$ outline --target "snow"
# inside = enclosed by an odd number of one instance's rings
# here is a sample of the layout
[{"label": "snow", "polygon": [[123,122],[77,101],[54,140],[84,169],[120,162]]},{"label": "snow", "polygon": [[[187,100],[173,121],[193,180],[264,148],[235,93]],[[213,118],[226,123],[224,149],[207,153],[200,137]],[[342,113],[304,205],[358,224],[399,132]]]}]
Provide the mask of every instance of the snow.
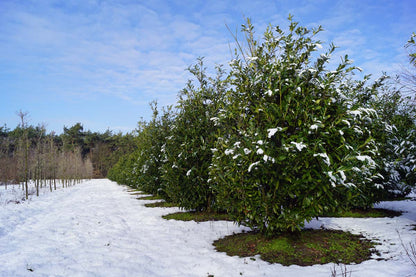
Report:
[{"label": "snow", "polygon": [[310,126],[310,130],[317,130],[319,126],[316,124],[314,124]]},{"label": "snow", "polygon": [[234,160],[241,156],[242,155],[239,154],[235,155],[232,157]]},{"label": "snow", "polygon": [[334,187],[336,187],[336,181],[337,181],[335,177],[332,173],[332,171],[328,171],[330,172],[327,172],[327,174],[330,179],[331,185]]},{"label": "snow", "polygon": [[247,155],[251,153],[251,150],[247,149],[249,148],[244,148],[244,153]]},{"label": "snow", "polygon": [[330,160],[327,154],[325,153],[319,153],[315,154],[312,156],[316,157],[318,156],[323,158],[323,161],[329,166],[331,165]]},{"label": "snow", "polygon": [[254,57],[247,56],[246,60],[247,58],[247,61],[252,62],[256,61],[256,60],[259,58],[254,56]]},{"label": "snow", "polygon": [[329,55],[327,54],[320,54],[320,57],[323,59],[328,59],[329,57]]},{"label": "snow", "polygon": [[368,108],[359,108],[356,110],[352,110],[348,112],[350,114],[354,116],[355,117],[361,117],[362,113],[364,113],[368,115],[372,115],[377,117],[377,113],[374,109]]},{"label": "snow", "polygon": [[344,172],[345,171],[340,170],[339,173],[340,174],[343,181],[346,181],[346,176]]},{"label": "snow", "polygon": [[294,144],[298,151],[302,151],[303,148],[307,148],[307,145],[302,142],[298,143],[299,142],[291,142],[291,144]]},{"label": "snow", "polygon": [[268,134],[268,138],[270,138],[274,136],[276,132],[281,131],[284,129],[280,127],[275,127],[277,128],[273,128],[267,129]]},{"label": "snow", "polygon": [[360,155],[355,157],[360,161],[364,161],[363,162],[365,161],[372,165],[376,164],[375,163],[374,161],[370,156],[366,155]]},{"label": "snow", "polygon": [[234,150],[232,149],[227,149],[224,151],[225,155],[230,155],[234,153]]},{"label": "snow", "polygon": [[260,162],[258,161],[256,162],[255,162],[249,165],[248,170],[248,172],[252,172],[251,171],[253,167],[258,165]]},{"label": "snow", "polygon": [[213,117],[209,119],[214,122],[214,126],[217,126],[219,122],[220,119],[217,117]]},{"label": "snow", "polygon": [[350,122],[346,120],[342,120],[343,124],[344,122],[349,128],[351,126]]},{"label": "snow", "polygon": [[[33,197],[28,201],[18,204],[0,202],[0,276],[207,276],[211,274],[215,276],[331,276],[332,264],[308,266],[285,266],[264,262],[257,255],[254,259],[228,256],[224,253],[216,252],[212,244],[214,240],[247,229],[226,221],[195,223],[161,219],[162,215],[179,211],[179,208],[147,208],[143,204],[153,202],[148,200],[137,200],[135,195],[130,194],[127,187],[118,185],[106,179],[88,181],[74,186],[52,192],[43,192],[40,197]],[[396,276],[415,276],[416,270],[411,264],[405,254],[399,238],[399,233],[405,245],[415,241],[416,231],[411,230],[416,223],[415,201],[382,202],[377,206],[406,212],[402,216],[393,218],[360,219],[356,218],[320,218],[305,225],[310,228],[328,228],[349,231],[355,234],[360,234],[379,243],[376,247],[382,255],[356,265],[347,265],[347,270],[352,272],[352,277],[369,276],[387,277]],[[14,190],[9,186],[7,190],[0,186],[0,199],[4,199],[10,194],[22,192],[18,189]]]}]

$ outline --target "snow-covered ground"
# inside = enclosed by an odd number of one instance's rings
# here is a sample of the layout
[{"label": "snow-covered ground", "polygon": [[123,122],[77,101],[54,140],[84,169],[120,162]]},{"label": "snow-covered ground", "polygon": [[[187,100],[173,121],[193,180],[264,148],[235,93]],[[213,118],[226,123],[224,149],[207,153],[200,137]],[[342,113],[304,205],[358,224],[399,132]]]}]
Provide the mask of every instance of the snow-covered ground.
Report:
[{"label": "snow-covered ground", "polygon": [[[320,276],[331,277],[332,264],[303,267],[297,266],[285,266],[264,262],[257,257],[253,260],[249,258],[229,257],[224,253],[216,252],[212,244],[213,240],[245,229],[227,221],[198,223],[161,219],[162,215],[178,211],[178,208],[147,208],[143,205],[152,201],[136,200],[136,196],[130,194],[127,188],[105,179],[87,181],[75,186],[44,194],[18,204],[8,203],[4,201],[12,191],[10,186],[7,192],[0,186],[0,276],[210,276]],[[353,233],[359,233],[380,243],[377,248],[387,260],[370,260],[357,265],[348,265],[347,269],[352,271],[352,277],[361,276],[416,276],[416,268],[412,267],[401,245],[398,232],[406,245],[411,242],[416,243],[416,231],[412,230],[416,222],[416,201],[385,202],[378,205],[381,207],[406,211],[402,216],[394,218],[360,219],[344,218],[324,218],[312,221],[308,226],[318,228],[322,226],[329,228],[347,230]]]}]

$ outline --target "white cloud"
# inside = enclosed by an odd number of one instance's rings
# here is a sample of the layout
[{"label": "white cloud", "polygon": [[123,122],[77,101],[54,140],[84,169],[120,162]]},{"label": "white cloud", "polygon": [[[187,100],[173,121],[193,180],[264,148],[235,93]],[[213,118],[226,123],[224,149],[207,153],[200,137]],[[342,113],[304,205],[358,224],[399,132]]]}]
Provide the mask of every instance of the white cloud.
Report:
[{"label": "white cloud", "polygon": [[[239,32],[245,16],[252,18],[259,39],[269,23],[286,27],[289,12],[294,13],[294,19],[308,26],[322,24],[326,31],[318,37],[327,42],[333,42],[341,47],[333,56],[334,63],[338,64],[340,55],[347,54],[368,73],[380,72],[406,61],[402,47],[410,35],[411,28],[415,23],[411,6],[403,4],[403,17],[398,17],[381,30],[374,15],[394,16],[385,13],[386,7],[377,4],[343,1],[302,1],[296,4],[289,1],[254,1],[242,0],[237,3],[230,1],[219,1],[214,4],[209,1],[138,1],[99,1],[92,0],[80,1],[72,0],[58,1],[0,1],[0,65],[2,76],[8,76],[7,82],[19,88],[22,94],[43,90],[42,95],[62,95],[62,99],[94,99],[98,105],[101,98],[120,99],[141,107],[153,99],[158,98],[162,104],[174,104],[178,90],[183,88],[190,75],[185,69],[196,62],[197,57],[204,56],[207,69],[211,73],[215,64],[226,64],[231,59],[235,43],[226,26]],[[392,11],[401,4],[388,3],[388,9]]]}]

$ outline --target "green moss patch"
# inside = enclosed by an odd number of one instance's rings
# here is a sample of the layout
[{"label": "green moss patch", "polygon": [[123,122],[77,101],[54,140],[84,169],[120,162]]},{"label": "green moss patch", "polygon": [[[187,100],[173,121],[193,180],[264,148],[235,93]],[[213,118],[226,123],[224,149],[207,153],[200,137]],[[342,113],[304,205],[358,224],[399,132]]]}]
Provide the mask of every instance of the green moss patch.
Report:
[{"label": "green moss patch", "polygon": [[158,207],[177,207],[177,205],[173,203],[162,201],[158,201],[160,202],[150,203],[145,204],[145,207],[151,207],[149,208]]},{"label": "green moss patch", "polygon": [[363,218],[372,218],[391,217],[389,218],[396,217],[402,215],[402,212],[398,211],[391,210],[379,208],[373,208],[366,210],[354,209],[349,211],[345,211],[340,213],[334,213],[322,215],[325,217],[344,217]]},{"label": "green moss patch", "polygon": [[163,216],[161,216],[165,219],[171,219],[185,221],[193,221],[191,220],[198,222],[211,221],[215,221],[226,220],[231,221],[230,216],[229,218],[228,214],[223,213],[207,212],[206,211],[202,212],[196,212],[192,211],[190,212],[179,212],[170,214]]},{"label": "green moss patch", "polygon": [[251,257],[256,255],[260,255],[261,259],[271,263],[278,263],[284,265],[294,265],[307,266],[316,264],[337,263],[349,264],[353,263],[357,264],[369,259],[374,252],[375,243],[365,239],[361,236],[352,234],[348,232],[329,230],[317,230],[307,229],[297,233],[287,233],[271,238],[267,238],[259,233],[253,232],[236,234],[217,240],[213,244],[219,252],[225,252],[230,256]]},{"label": "green moss patch", "polygon": [[139,197],[135,199],[142,200],[162,200],[164,199],[158,196],[145,196],[143,197]]}]

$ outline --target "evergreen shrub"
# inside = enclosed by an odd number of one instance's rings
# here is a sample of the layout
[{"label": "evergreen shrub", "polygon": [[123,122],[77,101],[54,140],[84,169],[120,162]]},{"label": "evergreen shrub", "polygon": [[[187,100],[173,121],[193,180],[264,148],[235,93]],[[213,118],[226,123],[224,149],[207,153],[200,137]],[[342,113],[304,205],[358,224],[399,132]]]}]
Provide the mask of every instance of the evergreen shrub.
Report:
[{"label": "evergreen shrub", "polygon": [[253,27],[248,19],[242,30],[247,40],[247,51],[240,47],[235,59],[230,63],[231,69],[229,78],[231,87],[226,96],[223,109],[216,118],[222,133],[218,138],[212,161],[211,172],[212,186],[217,194],[218,205],[225,209],[236,221],[257,229],[266,234],[299,230],[305,222],[325,212],[334,211],[352,206],[370,206],[373,198],[367,198],[365,193],[376,185],[377,167],[375,159],[378,154],[378,149],[368,126],[377,117],[376,110],[356,105],[348,96],[362,89],[366,80],[356,82],[351,73],[356,70],[347,57],[333,70],[327,69],[331,54],[335,48],[332,44],[329,51],[319,54],[320,44],[314,37],[321,31],[321,27],[310,30],[291,20],[287,34],[278,27],[269,27],[265,33],[262,41],[256,41]]},{"label": "evergreen shrub", "polygon": [[209,176],[209,167],[211,163],[212,155],[211,149],[214,147],[218,130],[216,124],[211,118],[216,116],[221,105],[225,88],[222,78],[223,72],[219,66],[216,78],[210,78],[206,74],[202,58],[195,66],[188,68],[198,82],[189,81],[186,87],[180,93],[175,116],[170,134],[166,139],[166,143],[163,148],[165,159],[165,163],[163,167],[163,181],[168,198],[179,206],[186,209],[200,210],[210,210],[215,208],[215,196],[208,182]]}]

